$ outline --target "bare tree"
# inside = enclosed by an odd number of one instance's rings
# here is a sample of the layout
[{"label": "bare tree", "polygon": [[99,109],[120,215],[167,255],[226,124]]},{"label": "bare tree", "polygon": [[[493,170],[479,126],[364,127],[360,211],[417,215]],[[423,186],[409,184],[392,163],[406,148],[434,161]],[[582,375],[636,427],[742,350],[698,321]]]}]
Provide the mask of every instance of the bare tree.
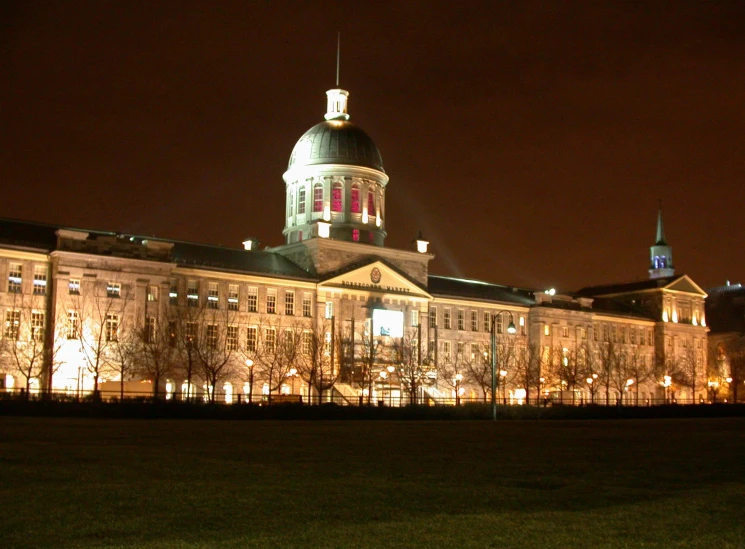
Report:
[{"label": "bare tree", "polygon": [[155,316],[146,320],[145,324],[137,330],[137,362],[135,370],[138,375],[152,381],[153,398],[158,399],[162,379],[173,373],[179,352],[178,346],[177,325],[175,321],[163,321]]},{"label": "bare tree", "polygon": [[677,358],[678,367],[675,373],[674,380],[678,386],[685,387],[690,393],[691,403],[696,403],[696,389],[701,387],[703,382],[700,378],[704,375],[702,360],[701,362],[700,355],[689,341]]},{"label": "bare tree", "polygon": [[237,325],[233,321],[233,317],[228,310],[214,310],[206,309],[201,317],[199,327],[196,350],[201,377],[207,385],[208,397],[211,402],[215,403],[218,383],[231,377],[238,356],[237,352],[239,346]]},{"label": "bare tree", "polygon": [[119,377],[120,399],[123,401],[125,381],[133,375],[139,358],[141,343],[141,331],[134,326],[130,326],[125,319],[119,326],[119,336],[116,341],[111,347],[111,351],[108,363],[110,372],[115,373]]},{"label": "bare tree", "polygon": [[419,392],[421,387],[426,383],[429,369],[422,364],[421,355],[421,326],[405,328],[403,337],[399,338],[395,343],[395,360],[399,366],[398,373],[401,384],[405,389],[408,394],[408,399],[410,404],[417,404],[419,399]]},{"label": "bare tree", "polygon": [[617,373],[621,359],[621,352],[618,345],[613,341],[606,341],[598,344],[598,376],[597,380],[605,391],[605,404],[609,405],[611,401],[610,398],[610,393],[613,386],[612,379]]},{"label": "bare tree", "polygon": [[314,390],[320,405],[323,401],[323,393],[332,389],[339,377],[340,369],[337,361],[341,340],[340,334],[336,334],[335,318],[330,319],[320,319],[312,329],[300,330],[300,349],[297,355],[297,368],[299,376],[308,386],[309,401]]},{"label": "bare tree", "polygon": [[360,368],[359,384],[363,392],[367,394],[367,403],[370,404],[372,397],[373,389],[373,385],[377,377],[375,370],[375,365],[377,361],[381,346],[381,342],[379,338],[375,337],[363,324],[358,335],[360,336],[361,350],[360,358],[359,362]]},{"label": "bare tree", "polygon": [[[522,343],[518,345],[516,352],[515,373],[515,382],[525,388],[526,394],[526,402],[530,404],[531,389],[536,387],[536,392],[539,393],[541,382],[541,351],[540,346],[534,343],[526,345]],[[536,399],[541,398],[538,393]]]},{"label": "bare tree", "polygon": [[293,374],[297,372],[296,362],[300,333],[297,326],[284,326],[279,317],[273,318],[268,315],[263,318],[264,322],[259,328],[259,345],[261,346],[259,367],[262,378],[268,386],[268,402],[272,403],[272,396],[282,388]]},{"label": "bare tree", "polygon": [[31,389],[32,380],[39,380],[44,373],[44,369],[47,356],[46,333],[46,316],[43,308],[39,310],[36,306],[44,303],[37,303],[34,296],[25,296],[21,294],[14,294],[12,305],[6,312],[6,322],[0,349],[0,360],[8,366],[10,371],[24,379],[24,394],[27,398]]},{"label": "bare tree", "polygon": [[463,340],[457,340],[449,355],[441,357],[441,362],[438,374],[438,380],[455,393],[455,403],[459,406],[461,399],[461,393],[467,380],[467,376],[470,370],[469,365],[471,362],[470,355]]}]

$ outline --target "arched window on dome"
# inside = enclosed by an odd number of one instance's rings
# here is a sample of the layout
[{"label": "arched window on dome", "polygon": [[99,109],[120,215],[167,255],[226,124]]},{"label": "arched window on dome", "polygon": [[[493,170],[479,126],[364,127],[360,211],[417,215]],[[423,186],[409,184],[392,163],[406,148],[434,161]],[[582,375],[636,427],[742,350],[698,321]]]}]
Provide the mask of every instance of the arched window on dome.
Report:
[{"label": "arched window on dome", "polygon": [[353,184],[351,191],[351,205],[350,209],[351,213],[361,213],[360,188],[359,184]]},{"label": "arched window on dome", "polygon": [[320,183],[316,183],[313,188],[313,212],[323,212],[323,187]]},{"label": "arched window on dome", "polygon": [[291,189],[288,195],[288,209],[287,216],[291,218],[294,214],[294,189]]},{"label": "arched window on dome", "polygon": [[369,191],[368,194],[368,216],[372,216],[371,217],[376,215],[375,204],[375,196],[373,191]]},{"label": "arched window on dome", "polygon": [[304,186],[299,189],[298,202],[298,214],[305,214],[306,210],[306,190]]},{"label": "arched window on dome", "polygon": [[336,212],[343,212],[343,183],[337,182],[333,184],[332,190],[331,211]]}]

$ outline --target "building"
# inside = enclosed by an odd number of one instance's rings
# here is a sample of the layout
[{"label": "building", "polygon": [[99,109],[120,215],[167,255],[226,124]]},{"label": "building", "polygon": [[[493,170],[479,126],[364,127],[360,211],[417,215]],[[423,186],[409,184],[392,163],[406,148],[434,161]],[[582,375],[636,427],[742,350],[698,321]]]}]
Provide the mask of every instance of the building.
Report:
[{"label": "building", "polygon": [[347,90],[328,90],[326,119],[308,130],[294,146],[284,178],[286,208],[283,246],[261,250],[249,239],[239,249],[9,220],[0,221],[0,307],[4,324],[0,379],[5,390],[54,391],[77,396],[99,390],[111,395],[155,392],[167,398],[204,398],[230,402],[278,399],[332,400],[347,404],[457,403],[490,398],[495,377],[498,399],[506,403],[546,402],[647,404],[666,401],[702,402],[707,396],[705,293],[686,275],[676,275],[660,212],[655,243],[650,249],[649,281],[584,288],[570,294],[431,275],[428,266],[434,258],[421,234],[413,250],[386,248],[385,191],[389,182],[378,147],[363,130],[349,121]]},{"label": "building", "polygon": [[728,281],[726,285],[708,289],[709,298],[706,303],[706,314],[710,321],[710,333],[708,339],[708,350],[710,363],[708,383],[712,400],[716,399],[737,402],[745,400],[745,335],[745,289],[740,283],[732,284]]}]

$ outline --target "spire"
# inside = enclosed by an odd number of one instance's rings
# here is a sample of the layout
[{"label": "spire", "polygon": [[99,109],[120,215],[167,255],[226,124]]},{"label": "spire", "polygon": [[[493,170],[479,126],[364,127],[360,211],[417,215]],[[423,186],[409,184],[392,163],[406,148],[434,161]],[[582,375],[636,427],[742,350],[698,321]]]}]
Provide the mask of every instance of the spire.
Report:
[{"label": "spire", "polygon": [[665,245],[666,243],[665,237],[663,220],[662,213],[662,200],[660,200],[659,205],[657,224],[656,245]]},{"label": "spire", "polygon": [[327,91],[327,111],[324,117],[327,120],[349,120],[349,115],[347,112],[347,105],[349,93],[345,90],[339,88],[340,60],[340,31],[337,36],[336,80],[336,88]]},{"label": "spire", "polygon": [[651,279],[674,276],[674,269],[672,251],[672,247],[668,245],[665,238],[662,214],[662,202],[660,199],[657,222],[657,228],[656,241],[654,245],[650,247],[650,261],[649,274]]}]

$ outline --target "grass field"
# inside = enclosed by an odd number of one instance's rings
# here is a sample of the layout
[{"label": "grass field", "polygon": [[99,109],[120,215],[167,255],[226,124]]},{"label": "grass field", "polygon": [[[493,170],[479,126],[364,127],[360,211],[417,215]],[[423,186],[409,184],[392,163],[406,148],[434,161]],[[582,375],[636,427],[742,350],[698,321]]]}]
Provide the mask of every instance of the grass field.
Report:
[{"label": "grass field", "polygon": [[431,422],[334,422],[107,420],[0,417],[0,548],[16,548],[310,548],[424,547],[433,548],[745,548],[745,419],[591,421]]}]

